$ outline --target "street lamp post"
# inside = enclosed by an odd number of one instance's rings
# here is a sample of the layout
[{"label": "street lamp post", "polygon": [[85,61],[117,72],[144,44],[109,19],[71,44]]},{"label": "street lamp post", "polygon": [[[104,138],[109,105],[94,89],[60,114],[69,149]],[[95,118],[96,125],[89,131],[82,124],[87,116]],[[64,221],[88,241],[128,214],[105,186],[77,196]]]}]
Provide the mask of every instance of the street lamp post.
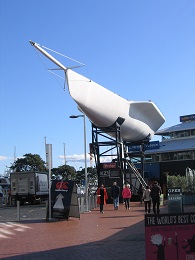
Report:
[{"label": "street lamp post", "polygon": [[86,145],[86,119],[85,114],[81,115],[72,115],[69,117],[74,119],[75,118],[83,117],[84,129],[84,153],[85,169],[85,191],[86,207],[86,211],[89,211],[88,200],[88,187],[87,172],[87,160]]}]

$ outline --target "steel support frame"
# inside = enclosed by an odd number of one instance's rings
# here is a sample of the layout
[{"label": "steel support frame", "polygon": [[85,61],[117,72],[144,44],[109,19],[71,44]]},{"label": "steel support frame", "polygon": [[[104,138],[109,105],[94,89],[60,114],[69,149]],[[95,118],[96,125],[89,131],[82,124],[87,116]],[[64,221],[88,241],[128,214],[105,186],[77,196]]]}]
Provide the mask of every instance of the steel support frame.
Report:
[{"label": "steel support frame", "polygon": [[[126,150],[130,146],[135,145],[139,145],[140,147],[140,151],[138,152],[136,157],[140,158],[141,168],[141,175],[144,179],[144,152],[146,148],[149,143],[149,141],[146,137],[146,139],[139,142],[124,142],[121,140],[120,133],[120,124],[116,123],[111,126],[112,127],[103,128],[99,128],[93,124],[92,125],[92,152],[94,155],[97,172],[98,178],[98,186],[100,182],[100,170],[101,158],[106,156],[115,157],[114,161],[116,162],[117,168],[120,168],[121,176],[124,184],[126,178],[127,168],[127,164],[125,161],[129,156],[130,161],[135,157],[126,151]],[[115,148],[115,154],[111,153]],[[101,149],[103,148],[105,148],[102,152]],[[111,147],[108,149],[105,147]],[[110,136],[111,133],[113,137]]]},{"label": "steel support frame", "polygon": [[[100,170],[101,158],[106,156],[115,157],[114,162],[115,160],[117,168],[120,168],[122,174],[124,169],[123,156],[123,144],[121,140],[120,133],[120,126],[117,122],[110,127],[103,128],[99,128],[93,124],[92,125],[92,151],[94,155],[95,161],[98,177],[98,183],[99,185],[100,175]],[[114,154],[111,152],[115,151],[115,153]],[[113,137],[110,136],[111,133]],[[109,149],[106,147],[110,147]]]}]

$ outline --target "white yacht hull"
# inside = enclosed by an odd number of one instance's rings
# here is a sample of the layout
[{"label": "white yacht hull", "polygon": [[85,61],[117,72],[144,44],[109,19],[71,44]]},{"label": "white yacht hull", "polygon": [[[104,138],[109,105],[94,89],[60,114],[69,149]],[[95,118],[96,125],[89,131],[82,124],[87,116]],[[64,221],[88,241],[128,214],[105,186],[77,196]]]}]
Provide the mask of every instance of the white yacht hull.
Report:
[{"label": "white yacht hull", "polygon": [[99,128],[109,127],[114,124],[118,118],[124,119],[121,125],[121,137],[123,141],[137,142],[147,138],[151,139],[154,134],[162,125],[166,120],[160,111],[154,103],[150,101],[129,101],[112,92],[107,89],[70,69],[68,69],[43,49],[37,44],[30,41],[30,43],[48,58],[65,71],[67,79],[69,91],[71,96],[85,115],[86,115],[93,124]]}]

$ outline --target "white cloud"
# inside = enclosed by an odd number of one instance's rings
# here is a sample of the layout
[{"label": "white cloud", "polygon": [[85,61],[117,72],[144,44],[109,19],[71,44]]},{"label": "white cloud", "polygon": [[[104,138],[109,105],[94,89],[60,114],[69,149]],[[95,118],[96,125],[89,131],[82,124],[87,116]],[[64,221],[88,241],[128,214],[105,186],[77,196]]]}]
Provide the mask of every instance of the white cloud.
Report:
[{"label": "white cloud", "polygon": [[[66,156],[66,160],[70,162],[76,162],[76,161],[80,162],[84,162],[84,158],[85,160],[84,155],[85,154],[74,154],[72,155],[68,155]],[[87,154],[87,160],[91,159],[90,158],[89,154]],[[64,159],[64,156],[62,155],[60,155],[59,158]]]},{"label": "white cloud", "polygon": [[3,161],[13,159],[12,157],[0,156],[0,161]]},{"label": "white cloud", "polygon": [[[84,162],[84,154],[74,154],[72,155],[67,155],[66,157],[66,161],[69,162]],[[104,156],[106,157],[101,157],[101,162],[111,162],[113,158],[112,156]],[[87,160],[89,163],[90,159],[90,156],[91,155],[87,154]],[[64,160],[64,155],[60,155],[59,158]],[[93,162],[95,161],[94,158],[94,156],[92,160]]]},{"label": "white cloud", "polygon": [[[82,167],[83,169],[85,166],[85,161],[84,154],[75,154],[71,155],[66,155],[66,161],[67,165],[73,166],[76,170],[78,170]],[[93,167],[95,166],[95,162],[94,157],[91,162],[90,160],[90,156],[91,155],[87,154],[87,167]],[[115,157],[109,156],[107,156],[103,157],[102,155],[101,159],[101,163],[107,162],[111,162],[114,158]],[[61,160],[61,165],[64,165],[64,155],[61,155],[57,157]],[[57,165],[56,167],[58,167]]]}]

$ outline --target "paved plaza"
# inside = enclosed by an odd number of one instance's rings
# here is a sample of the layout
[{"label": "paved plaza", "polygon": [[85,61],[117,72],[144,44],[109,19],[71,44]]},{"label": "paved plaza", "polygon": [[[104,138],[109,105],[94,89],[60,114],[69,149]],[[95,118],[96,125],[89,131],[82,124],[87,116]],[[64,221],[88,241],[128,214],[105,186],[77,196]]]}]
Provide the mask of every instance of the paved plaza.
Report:
[{"label": "paved plaza", "polygon": [[[137,202],[131,202],[131,206],[130,210],[125,210],[124,204],[121,203],[118,210],[113,210],[113,205],[109,204],[105,206],[104,214],[100,214],[98,207],[89,212],[81,214],[80,218],[69,218],[69,220],[56,220],[46,221],[46,212],[45,205],[30,206],[28,205],[22,206],[20,212],[20,221],[17,221],[17,207],[0,207],[0,243],[1,247],[0,254],[0,259],[36,260],[65,259],[78,259],[82,260],[87,259],[93,260],[104,259],[122,259],[145,260],[145,245],[144,206]],[[184,208],[185,212],[195,212],[195,206],[188,206]],[[161,207],[161,213],[167,213],[166,201],[165,205]]]}]

